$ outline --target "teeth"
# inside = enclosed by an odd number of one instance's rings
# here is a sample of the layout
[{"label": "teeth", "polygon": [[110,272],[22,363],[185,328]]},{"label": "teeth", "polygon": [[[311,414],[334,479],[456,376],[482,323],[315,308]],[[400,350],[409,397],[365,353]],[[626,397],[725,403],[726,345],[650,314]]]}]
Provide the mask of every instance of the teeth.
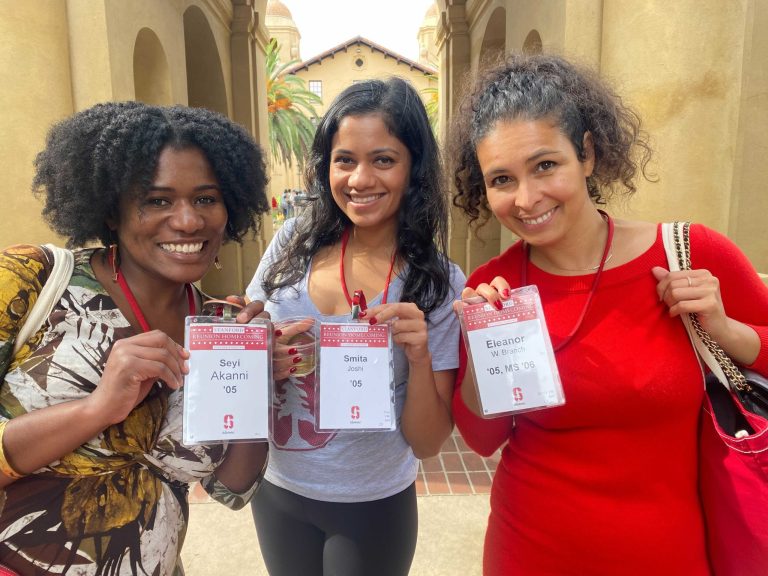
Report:
[{"label": "teeth", "polygon": [[170,244],[172,243],[160,244],[161,248],[169,252],[176,253],[196,253],[201,251],[203,247],[203,243],[201,241],[200,243]]},{"label": "teeth", "polygon": [[527,225],[533,225],[540,224],[548,220],[551,216],[554,210],[553,208],[540,216],[532,219],[521,218],[522,222]]},{"label": "teeth", "polygon": [[354,197],[350,195],[351,201],[358,204],[365,204],[373,202],[384,196],[384,194],[378,194],[376,195],[372,195],[360,197]]}]

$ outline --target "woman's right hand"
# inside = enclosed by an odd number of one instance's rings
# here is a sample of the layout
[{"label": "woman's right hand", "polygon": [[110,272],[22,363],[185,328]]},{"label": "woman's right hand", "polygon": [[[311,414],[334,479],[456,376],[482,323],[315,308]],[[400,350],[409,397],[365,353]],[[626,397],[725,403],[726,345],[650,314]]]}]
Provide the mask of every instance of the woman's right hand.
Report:
[{"label": "woman's right hand", "polygon": [[510,285],[503,277],[497,276],[489,283],[481,283],[476,288],[466,287],[462,290],[461,299],[454,302],[454,311],[457,312],[470,302],[473,299],[482,298],[500,310],[503,306],[502,301],[508,299],[510,295]]},{"label": "woman's right hand", "polygon": [[100,381],[88,400],[95,408],[94,413],[104,420],[105,427],[124,421],[129,414],[146,396],[157,381],[161,381],[170,388],[175,390],[183,386],[184,376],[188,371],[186,363],[190,353],[164,333],[158,330],[148,332],[118,340],[113,344]]}]

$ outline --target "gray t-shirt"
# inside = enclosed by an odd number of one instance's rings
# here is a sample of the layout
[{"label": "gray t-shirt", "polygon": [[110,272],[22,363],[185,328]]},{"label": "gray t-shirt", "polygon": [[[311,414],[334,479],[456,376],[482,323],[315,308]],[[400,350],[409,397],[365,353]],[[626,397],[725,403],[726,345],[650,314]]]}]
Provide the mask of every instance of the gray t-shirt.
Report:
[{"label": "gray t-shirt", "polygon": [[[293,377],[275,383],[275,397],[273,401],[273,429],[270,441],[270,457],[266,477],[271,483],[305,497],[323,501],[344,502],[370,501],[388,497],[406,489],[416,478],[418,462],[400,430],[400,420],[405,399],[409,366],[403,350],[395,344],[394,355],[394,375],[396,386],[397,427],[395,431],[322,433],[314,430],[314,374],[297,378]],[[321,314],[309,297],[307,289],[308,269],[299,284],[273,294],[272,301],[267,301],[261,283],[270,261],[281,256],[281,247],[292,232],[295,220],[287,220],[268,248],[246,292],[251,299],[264,301],[273,320],[292,317],[314,317],[323,322],[349,322],[350,314],[338,316]],[[447,297],[430,315],[428,326],[429,347],[434,371],[457,369],[458,365],[459,322],[452,310],[452,302],[459,297],[465,283],[465,276],[455,264],[450,263],[450,287]],[[388,302],[397,302],[402,292],[403,279],[397,276],[392,279],[389,290]],[[369,300],[369,307],[381,303],[382,293]]]}]

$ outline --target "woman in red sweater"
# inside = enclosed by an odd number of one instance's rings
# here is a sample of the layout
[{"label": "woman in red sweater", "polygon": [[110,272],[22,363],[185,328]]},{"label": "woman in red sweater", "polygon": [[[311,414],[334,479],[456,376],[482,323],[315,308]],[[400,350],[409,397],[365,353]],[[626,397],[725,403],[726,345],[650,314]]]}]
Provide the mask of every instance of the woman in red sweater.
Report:
[{"label": "woman in red sweater", "polygon": [[697,425],[704,392],[699,364],[678,315],[696,312],[703,326],[737,363],[768,375],[768,291],[740,250],[725,237],[701,225],[691,226],[692,271],[669,273],[658,224],[613,219],[596,208],[613,192],[633,193],[636,172],[643,172],[651,152],[639,128],[639,119],[599,77],[556,56],[514,56],[483,74],[467,97],[451,135],[457,194],[455,201],[472,220],[492,216],[522,239],[470,275],[462,297],[481,296],[496,304],[514,288],[531,283],[538,287],[567,403],[556,408],[491,419],[480,418],[478,399],[467,370],[464,349],[454,401],[454,418],[469,446],[485,456],[502,447],[502,456],[494,481],[484,558],[484,575],[709,576],[704,526],[697,490]]}]

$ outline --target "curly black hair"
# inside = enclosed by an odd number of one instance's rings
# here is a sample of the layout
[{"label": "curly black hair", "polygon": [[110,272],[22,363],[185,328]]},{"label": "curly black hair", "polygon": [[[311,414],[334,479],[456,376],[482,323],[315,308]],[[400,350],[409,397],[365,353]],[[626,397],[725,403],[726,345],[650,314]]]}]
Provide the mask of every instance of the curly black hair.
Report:
[{"label": "curly black hair", "polygon": [[108,246],[115,236],[106,222],[120,220],[119,206],[122,196],[133,195],[140,198],[146,195],[154,177],[161,152],[168,147],[178,150],[193,148],[200,149],[210,163],[219,183],[228,216],[224,240],[240,241],[248,231],[258,232],[262,215],[270,209],[265,190],[268,181],[262,151],[246,130],[220,114],[205,109],[180,106],[161,107],[135,102],[114,102],[99,104],[75,114],[52,127],[48,134],[45,148],[35,159],[36,172],[32,187],[36,194],[43,195],[45,200],[43,215],[53,230],[67,238],[67,245],[74,248],[96,240]]},{"label": "curly black hair", "polygon": [[450,132],[449,153],[457,192],[452,202],[464,211],[471,222],[480,219],[480,223],[485,222],[491,214],[475,147],[499,122],[518,119],[531,120],[552,118],[572,143],[580,160],[586,160],[583,145],[585,132],[590,132],[594,143],[595,163],[594,171],[587,181],[588,194],[596,204],[603,204],[615,193],[633,194],[636,189],[634,181],[638,168],[646,179],[654,180],[645,170],[652,154],[647,135],[642,131],[640,117],[593,71],[570,62],[559,56],[548,54],[512,54],[500,60],[488,63],[468,90],[453,121]]},{"label": "curly black hair", "polygon": [[286,244],[282,257],[272,263],[266,273],[263,288],[269,297],[278,289],[296,284],[304,275],[310,260],[322,247],[335,244],[351,222],[334,201],[329,181],[332,141],[342,120],[348,116],[380,115],[391,133],[408,148],[412,159],[410,180],[399,209],[397,241],[398,258],[408,264],[401,301],[415,303],[427,314],[436,308],[447,294],[449,283],[448,260],[446,256],[448,213],[447,192],[442,174],[440,152],[422,101],[417,91],[405,80],[394,77],[387,80],[369,80],[351,85],[336,98],[318,125],[305,169],[305,183],[310,194],[319,197],[313,203],[308,217],[299,218],[292,236]]}]

